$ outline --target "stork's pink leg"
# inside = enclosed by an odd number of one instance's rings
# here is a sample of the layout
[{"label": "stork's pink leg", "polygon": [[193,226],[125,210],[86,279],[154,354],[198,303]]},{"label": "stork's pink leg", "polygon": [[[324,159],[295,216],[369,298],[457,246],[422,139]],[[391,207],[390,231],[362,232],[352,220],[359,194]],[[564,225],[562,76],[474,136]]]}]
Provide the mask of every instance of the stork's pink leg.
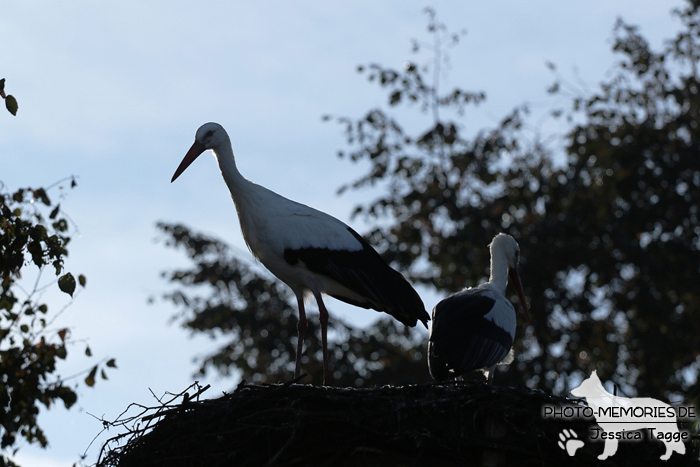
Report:
[{"label": "stork's pink leg", "polygon": [[319,308],[320,319],[322,334],[323,367],[324,371],[324,378],[323,385],[330,385],[330,375],[328,357],[327,334],[327,328],[329,317],[327,310],[322,300],[320,292],[313,292]]},{"label": "stork's pink leg", "polygon": [[304,337],[307,326],[307,321],[304,308],[304,302],[303,293],[295,293],[298,301],[299,317],[298,326],[297,324],[298,336],[295,369],[295,378],[299,377],[301,373],[301,358],[302,354]]}]

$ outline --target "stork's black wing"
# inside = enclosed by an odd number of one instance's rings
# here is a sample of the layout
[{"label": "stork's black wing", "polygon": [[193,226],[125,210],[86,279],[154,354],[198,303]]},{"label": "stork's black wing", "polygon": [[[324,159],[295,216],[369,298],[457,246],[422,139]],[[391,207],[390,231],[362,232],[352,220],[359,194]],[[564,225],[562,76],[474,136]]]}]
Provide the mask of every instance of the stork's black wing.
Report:
[{"label": "stork's black wing", "polygon": [[387,312],[405,325],[413,327],[419,319],[427,328],[427,322],[430,318],[420,297],[407,280],[399,273],[386,264],[379,254],[358,234],[348,226],[348,231],[361,243],[362,249],[357,251],[337,250],[313,247],[297,249],[285,249],[284,258],[291,266],[301,261],[313,272],[327,276],[363,298],[359,300],[355,297],[349,297],[336,294],[332,294],[335,298],[357,306]]}]

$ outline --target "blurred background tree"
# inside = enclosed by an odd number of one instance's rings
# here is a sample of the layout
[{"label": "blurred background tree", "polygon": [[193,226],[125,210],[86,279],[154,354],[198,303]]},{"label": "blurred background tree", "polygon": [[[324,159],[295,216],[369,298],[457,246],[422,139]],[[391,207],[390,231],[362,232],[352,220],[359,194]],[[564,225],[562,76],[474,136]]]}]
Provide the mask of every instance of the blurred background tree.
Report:
[{"label": "blurred background tree", "polygon": [[[614,30],[614,49],[622,57],[609,80],[585,95],[558,79],[549,91],[569,94],[571,109],[551,111],[569,127],[563,147],[549,147],[527,127],[528,106],[519,106],[493,128],[469,132],[459,121],[468,107],[482,102],[485,94],[457,89],[441,92],[441,70],[460,34],[451,34],[428,8],[431,60],[426,66],[409,60],[399,70],[372,63],[357,69],[387,92],[387,107],[370,109],[362,118],[333,118],[344,127],[350,149],[339,156],[366,164],[368,172],[339,191],[372,189],[381,195],[353,212],[375,226],[365,237],[400,271],[413,281],[449,294],[487,279],[489,258],[486,246],[497,232],[508,232],[519,241],[522,253],[521,272],[532,310],[532,325],[520,324],[516,340],[517,359],[505,373],[496,374],[498,384],[525,384],[564,393],[579,383],[587,370],[597,369],[603,380],[612,380],[628,395],[642,394],[674,400],[697,399],[700,362],[700,221],[700,142],[697,62],[700,56],[699,1],[689,1],[684,9],[673,12],[682,22],[680,33],[656,53],[636,29],[619,20]],[[232,257],[221,242],[190,233],[184,226],[161,226],[171,246],[185,246],[194,269],[167,274],[179,286],[212,285],[209,298],[177,290],[166,297],[183,308],[184,326],[213,335],[230,334],[230,344],[203,360],[200,372],[212,367],[225,374],[235,367],[255,381],[276,381],[291,373],[296,320],[287,289]],[[336,384],[361,385],[426,381],[427,371],[422,338],[385,319],[365,331],[335,321],[338,338],[333,348]],[[304,368],[318,373],[318,339],[311,338]],[[431,123],[422,131],[405,131],[415,111],[428,117]],[[427,47],[416,40],[414,53]]]},{"label": "blurred background tree", "polygon": [[[61,401],[67,409],[74,405],[78,396],[67,380],[58,376],[56,366],[59,360],[66,360],[68,353],[68,346],[72,341],[69,328],[53,328],[54,321],[68,305],[51,313],[47,304],[40,301],[43,293],[55,285],[63,292],[73,297],[78,284],[84,288],[87,279],[81,275],[76,278],[69,272],[65,272],[64,263],[68,253],[67,246],[71,238],[68,218],[58,204],[53,204],[47,193],[53,188],[64,191],[64,180],[46,189],[19,189],[12,193],[6,191],[4,186],[0,181],[0,408],[0,436],[1,442],[0,465],[15,465],[11,459],[21,437],[29,443],[36,443],[45,448],[49,442],[37,421],[40,404],[48,408]],[[114,359],[104,359],[83,373],[85,385],[93,386],[99,374],[106,380],[105,367],[115,367]],[[75,179],[69,178],[70,187],[75,187]],[[91,350],[87,345],[84,352],[90,357]],[[46,274],[53,275],[54,279],[44,280]]]}]

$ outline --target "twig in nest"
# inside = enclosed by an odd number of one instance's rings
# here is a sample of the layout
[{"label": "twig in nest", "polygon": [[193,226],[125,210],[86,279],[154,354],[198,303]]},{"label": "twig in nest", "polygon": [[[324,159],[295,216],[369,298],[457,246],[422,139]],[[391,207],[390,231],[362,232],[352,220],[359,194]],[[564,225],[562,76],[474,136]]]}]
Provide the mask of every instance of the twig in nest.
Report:
[{"label": "twig in nest", "polygon": [[[109,446],[129,437],[124,446],[117,446],[111,449],[109,455],[117,453],[127,445],[135,442],[151,429],[153,420],[160,418],[174,411],[179,411],[183,405],[173,403],[178,399],[182,398],[185,403],[198,399],[201,394],[211,387],[209,385],[202,387],[196,382],[183,391],[177,394],[167,392],[161,397],[156,396],[149,387],[149,391],[160,404],[159,406],[150,407],[135,403],[129,404],[125,410],[113,421],[106,420],[102,417],[91,415],[103,423],[103,428],[93,439],[85,450],[84,456],[97,438],[101,436],[103,432],[114,426],[127,428],[127,431],[108,439],[101,448],[97,463],[99,466]],[[125,415],[135,408],[139,411],[135,414],[130,416]],[[191,390],[195,391],[193,396],[188,395]],[[173,396],[166,401],[163,401],[168,395]],[[155,414],[145,415],[150,411],[155,411]],[[141,423],[145,423],[142,427]]]}]

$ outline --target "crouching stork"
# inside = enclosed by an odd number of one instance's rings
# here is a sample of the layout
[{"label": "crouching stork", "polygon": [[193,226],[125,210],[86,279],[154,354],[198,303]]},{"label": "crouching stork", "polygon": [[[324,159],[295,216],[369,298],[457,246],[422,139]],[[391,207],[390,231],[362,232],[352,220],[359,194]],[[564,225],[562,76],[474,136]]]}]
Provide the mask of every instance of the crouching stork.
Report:
[{"label": "crouching stork", "polygon": [[443,300],[436,305],[432,313],[432,323],[428,347],[428,359],[430,374],[437,381],[444,381],[451,378],[456,378],[476,370],[484,370],[487,374],[487,383],[491,383],[495,367],[499,364],[509,364],[513,361],[512,345],[514,341],[516,325],[515,309],[505,295],[509,275],[515,288],[526,317],[529,323],[529,317],[525,297],[517,268],[519,261],[519,247],[513,237],[501,233],[494,237],[490,245],[491,258],[490,277],[489,281],[477,287],[465,289]]}]

